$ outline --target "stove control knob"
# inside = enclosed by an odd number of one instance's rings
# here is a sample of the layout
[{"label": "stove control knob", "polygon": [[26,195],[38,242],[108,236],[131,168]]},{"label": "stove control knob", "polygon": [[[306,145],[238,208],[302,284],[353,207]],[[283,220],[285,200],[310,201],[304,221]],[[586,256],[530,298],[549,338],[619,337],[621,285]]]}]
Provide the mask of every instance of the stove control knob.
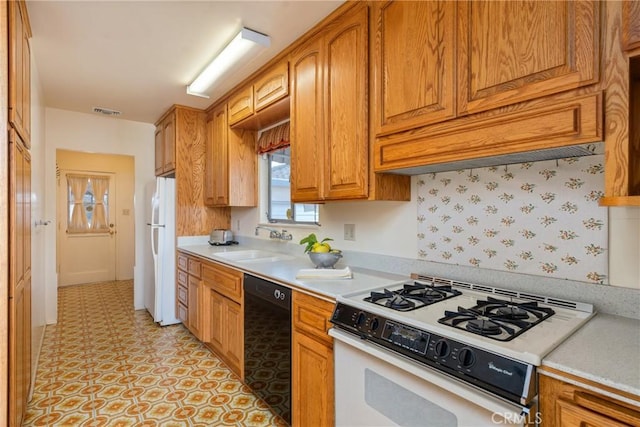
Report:
[{"label": "stove control knob", "polygon": [[377,330],[379,326],[379,322],[378,318],[373,318],[373,320],[371,322],[371,326],[370,326],[372,331],[373,331]]},{"label": "stove control knob", "polygon": [[474,352],[470,349],[466,347],[463,347],[458,353],[458,360],[461,366],[465,368],[470,368],[475,363],[476,359]]},{"label": "stove control knob", "polygon": [[366,319],[366,316],[364,312],[359,312],[355,321],[357,327],[363,325]]},{"label": "stove control knob", "polygon": [[448,355],[450,351],[450,347],[448,342],[444,339],[441,339],[436,342],[434,346],[434,350],[435,356],[439,358],[443,358],[447,356]]}]

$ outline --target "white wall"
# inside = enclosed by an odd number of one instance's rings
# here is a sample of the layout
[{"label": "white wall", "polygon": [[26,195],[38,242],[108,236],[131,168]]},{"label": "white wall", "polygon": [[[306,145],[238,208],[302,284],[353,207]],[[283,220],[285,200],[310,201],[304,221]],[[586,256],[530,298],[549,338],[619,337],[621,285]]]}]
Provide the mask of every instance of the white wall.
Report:
[{"label": "white wall", "polygon": [[[333,246],[339,249],[350,250],[417,259],[417,222],[416,177],[412,177],[412,196],[410,202],[371,202],[367,201],[349,202],[331,202],[321,205],[320,212],[321,227],[283,227],[293,234],[293,242],[297,242],[312,231],[320,238],[329,237],[334,238]],[[609,208],[609,281],[611,285],[640,289],[640,208]],[[259,212],[257,208],[233,208],[231,212],[231,226],[236,235],[255,237],[255,227],[259,221]],[[356,224],[356,241],[343,241],[344,224]],[[260,238],[268,239],[268,232],[261,230],[259,234]],[[282,226],[268,225],[281,230]]]},{"label": "white wall", "polygon": [[[56,211],[56,149],[62,149],[95,153],[132,155],[135,160],[135,190],[134,203],[135,219],[134,309],[144,309],[143,291],[147,280],[153,281],[152,263],[146,221],[150,214],[148,204],[145,197],[145,187],[152,186],[155,180],[154,165],[154,125],[100,116],[93,114],[72,112],[53,108],[45,108],[46,122],[46,152],[45,159],[46,193],[52,195],[46,199],[46,217],[57,224]],[[57,314],[56,234],[54,226],[46,230],[45,256],[46,262],[45,269],[47,280],[47,323],[56,323]]]},{"label": "white wall", "polygon": [[[45,110],[42,99],[42,90],[39,80],[37,64],[32,56],[31,61],[31,151],[32,172],[31,183],[31,217],[32,221],[31,248],[31,276],[32,290],[31,294],[32,360],[37,362],[47,320],[46,315],[47,287],[48,281],[45,272],[45,249],[46,231],[54,228],[53,223],[47,226],[35,224],[46,220],[45,210],[46,196],[45,185],[46,181],[45,170]],[[33,363],[32,367],[34,374],[38,363]]]},{"label": "white wall", "polygon": [[[332,238],[331,246],[343,250],[352,250],[408,258],[416,258],[417,249],[416,226],[416,215],[417,210],[415,192],[415,186],[412,178],[412,196],[409,202],[370,201],[332,202],[320,205],[320,227],[314,226],[285,226],[269,224],[264,224],[279,230],[284,228],[293,235],[293,242],[297,242],[311,232],[315,233],[319,239],[326,237]],[[244,236],[255,237],[255,228],[259,221],[259,210],[255,208],[233,208],[231,212],[231,227],[235,234]],[[355,224],[356,241],[344,241],[344,224]],[[268,240],[269,233],[264,230],[259,230],[259,236]]]}]

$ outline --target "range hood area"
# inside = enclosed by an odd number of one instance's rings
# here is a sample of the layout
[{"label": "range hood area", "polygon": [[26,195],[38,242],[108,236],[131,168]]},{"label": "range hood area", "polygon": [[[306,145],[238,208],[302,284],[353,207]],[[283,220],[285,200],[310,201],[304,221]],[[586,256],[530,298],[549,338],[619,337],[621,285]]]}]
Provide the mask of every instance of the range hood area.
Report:
[{"label": "range hood area", "polygon": [[416,175],[432,173],[500,166],[549,160],[604,154],[604,142],[593,143],[567,146],[538,150],[513,153],[456,161],[424,165],[390,170],[384,172],[402,175]]}]

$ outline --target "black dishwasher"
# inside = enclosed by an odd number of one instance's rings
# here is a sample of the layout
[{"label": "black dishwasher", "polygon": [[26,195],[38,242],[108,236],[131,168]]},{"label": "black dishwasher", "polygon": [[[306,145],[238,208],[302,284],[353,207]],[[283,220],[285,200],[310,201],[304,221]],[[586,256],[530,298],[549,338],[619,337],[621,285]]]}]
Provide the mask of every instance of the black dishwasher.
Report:
[{"label": "black dishwasher", "polygon": [[245,382],[253,391],[258,396],[271,406],[274,412],[290,424],[291,420],[291,290],[287,288],[245,273],[244,278],[244,356]]}]

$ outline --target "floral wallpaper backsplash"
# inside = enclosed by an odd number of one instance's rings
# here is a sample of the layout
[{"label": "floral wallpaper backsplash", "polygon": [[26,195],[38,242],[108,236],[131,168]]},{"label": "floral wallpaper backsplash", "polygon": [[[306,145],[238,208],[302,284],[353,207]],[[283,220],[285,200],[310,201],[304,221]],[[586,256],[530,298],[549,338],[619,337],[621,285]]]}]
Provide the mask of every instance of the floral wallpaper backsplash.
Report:
[{"label": "floral wallpaper backsplash", "polygon": [[608,225],[607,208],[597,206],[604,189],[604,155],[595,155],[586,157],[564,159],[460,171],[425,174],[417,177],[418,213],[418,257],[425,260],[598,283],[607,283],[608,263],[607,251]]}]

